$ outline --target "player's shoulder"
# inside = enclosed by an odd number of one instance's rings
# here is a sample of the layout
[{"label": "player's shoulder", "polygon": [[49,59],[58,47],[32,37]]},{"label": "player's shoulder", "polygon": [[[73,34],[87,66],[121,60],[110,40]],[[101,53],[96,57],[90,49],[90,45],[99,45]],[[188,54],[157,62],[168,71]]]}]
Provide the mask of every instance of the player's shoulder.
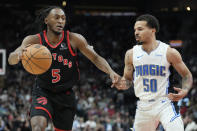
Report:
[{"label": "player's shoulder", "polygon": [[172,63],[178,60],[178,61],[182,59],[180,53],[179,54],[178,50],[174,49],[176,48],[168,47],[167,52],[167,60],[171,63]]},{"label": "player's shoulder", "polygon": [[133,48],[127,50],[125,55],[133,56]]},{"label": "player's shoulder", "polygon": [[87,43],[86,39],[80,34],[78,33],[73,32],[69,32],[69,39],[71,44],[74,49],[84,47]]},{"label": "player's shoulder", "polygon": [[131,48],[126,51],[128,53],[133,53],[133,48]]},{"label": "player's shoulder", "polygon": [[125,62],[128,63],[132,63],[133,59],[133,48],[129,49],[128,49],[125,54]]},{"label": "player's shoulder", "polygon": [[27,41],[25,42],[37,44],[40,42],[40,39],[38,35],[36,34],[32,35],[29,35],[25,37],[23,41]]},{"label": "player's shoulder", "polygon": [[176,49],[169,46],[167,49],[167,55],[174,55],[179,54],[178,50],[176,50]]},{"label": "player's shoulder", "polygon": [[141,45],[137,44],[133,46],[133,49],[136,53],[136,51],[139,52],[141,50],[142,46],[143,45],[139,44]]},{"label": "player's shoulder", "polygon": [[164,48],[167,48],[171,46],[167,43],[163,42],[159,40],[156,41],[158,42],[160,47],[162,48],[166,47]]},{"label": "player's shoulder", "polygon": [[76,40],[74,39],[81,40],[85,39],[81,34],[73,32],[69,32],[69,36],[70,40],[74,40],[72,39]]}]

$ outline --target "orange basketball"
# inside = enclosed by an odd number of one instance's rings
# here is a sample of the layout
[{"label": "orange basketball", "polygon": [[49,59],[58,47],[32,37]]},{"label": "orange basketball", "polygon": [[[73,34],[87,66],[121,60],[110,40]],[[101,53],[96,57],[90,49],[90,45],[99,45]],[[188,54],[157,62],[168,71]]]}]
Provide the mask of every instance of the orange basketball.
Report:
[{"label": "orange basketball", "polygon": [[34,44],[26,48],[27,50],[28,51],[24,51],[22,55],[22,62],[23,66],[27,72],[31,73],[32,74],[37,75],[41,74],[45,72],[50,68],[52,61],[52,56],[50,51],[44,46],[40,44]]}]

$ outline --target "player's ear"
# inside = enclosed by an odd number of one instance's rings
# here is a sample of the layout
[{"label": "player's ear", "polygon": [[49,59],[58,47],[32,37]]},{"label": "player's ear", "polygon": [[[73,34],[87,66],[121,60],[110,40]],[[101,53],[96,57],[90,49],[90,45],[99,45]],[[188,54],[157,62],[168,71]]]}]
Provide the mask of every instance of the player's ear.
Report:
[{"label": "player's ear", "polygon": [[44,20],[44,23],[47,24],[48,24],[48,20],[47,16]]},{"label": "player's ear", "polygon": [[156,33],[156,29],[154,27],[152,30],[153,33]]}]

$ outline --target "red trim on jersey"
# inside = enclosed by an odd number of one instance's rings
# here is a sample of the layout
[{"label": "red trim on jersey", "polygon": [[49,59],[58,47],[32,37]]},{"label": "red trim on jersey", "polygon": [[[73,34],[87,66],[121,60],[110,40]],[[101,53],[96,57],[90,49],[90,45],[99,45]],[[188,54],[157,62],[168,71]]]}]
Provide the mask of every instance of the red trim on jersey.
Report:
[{"label": "red trim on jersey", "polygon": [[56,131],[73,131],[71,130],[65,130],[59,129],[55,127],[54,126],[55,130]]},{"label": "red trim on jersey", "polygon": [[73,52],[73,51],[70,44],[69,35],[69,31],[67,31],[67,42],[69,50],[72,56],[76,56],[77,54]]},{"label": "red trim on jersey", "polygon": [[44,33],[44,37],[46,42],[51,48],[55,48],[63,41],[64,37],[64,31],[62,31],[62,36],[60,41],[54,46],[53,45],[49,43],[48,38],[47,40],[46,30],[44,30],[43,33]]},{"label": "red trim on jersey", "polygon": [[48,112],[47,113],[52,120],[52,117],[50,113],[46,108],[42,107],[35,107],[35,109],[40,109],[46,111],[44,112]]},{"label": "red trim on jersey", "polygon": [[40,34],[37,34],[38,38],[39,36],[40,43],[42,46],[42,40]]}]

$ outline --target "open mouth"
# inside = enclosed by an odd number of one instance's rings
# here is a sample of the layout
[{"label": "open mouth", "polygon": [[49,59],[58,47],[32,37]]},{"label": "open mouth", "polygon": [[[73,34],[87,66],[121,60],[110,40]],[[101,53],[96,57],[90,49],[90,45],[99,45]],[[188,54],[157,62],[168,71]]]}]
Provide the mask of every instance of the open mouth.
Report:
[{"label": "open mouth", "polygon": [[58,29],[63,29],[63,26],[57,26]]},{"label": "open mouth", "polygon": [[140,39],[138,38],[140,37],[135,37],[136,40]]}]

